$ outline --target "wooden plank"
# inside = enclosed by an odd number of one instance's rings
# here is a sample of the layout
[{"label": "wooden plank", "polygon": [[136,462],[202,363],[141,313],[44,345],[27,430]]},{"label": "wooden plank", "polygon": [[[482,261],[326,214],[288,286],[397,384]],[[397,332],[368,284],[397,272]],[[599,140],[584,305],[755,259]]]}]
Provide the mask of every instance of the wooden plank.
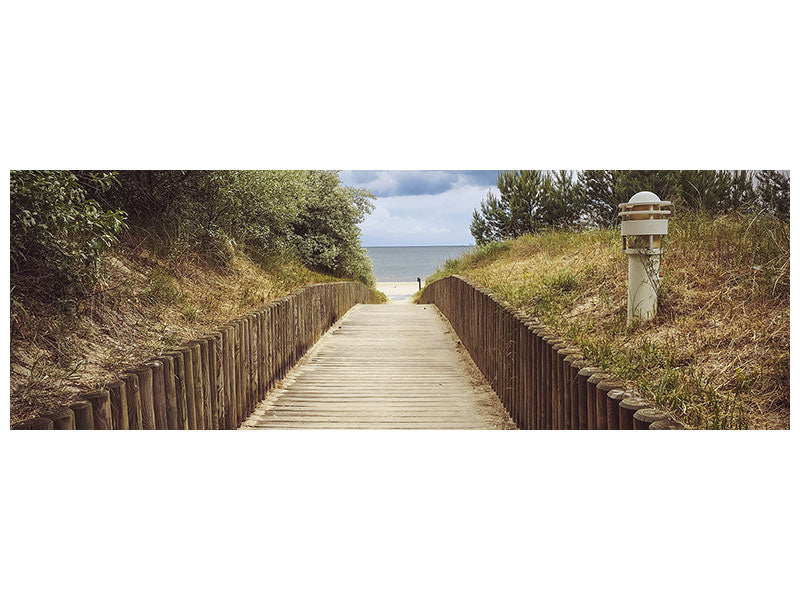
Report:
[{"label": "wooden plank", "polygon": [[[358,305],[320,339],[256,409],[244,424],[244,428],[372,428],[469,429],[514,428],[513,423],[497,397],[437,309],[430,305]],[[277,319],[287,363],[300,354],[315,334],[316,326],[301,314],[315,310],[309,296],[296,296],[293,300],[301,316],[288,303],[285,309],[286,320]],[[342,287],[339,308],[349,307],[350,297],[356,297],[354,291]],[[469,314],[463,311],[461,328],[467,336]]]}]

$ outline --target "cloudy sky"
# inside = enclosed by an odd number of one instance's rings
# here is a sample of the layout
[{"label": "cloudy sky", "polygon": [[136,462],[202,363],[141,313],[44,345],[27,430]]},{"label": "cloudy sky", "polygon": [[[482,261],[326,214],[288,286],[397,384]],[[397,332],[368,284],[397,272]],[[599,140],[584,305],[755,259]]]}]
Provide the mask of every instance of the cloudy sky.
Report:
[{"label": "cloudy sky", "polygon": [[375,171],[360,170],[356,171],[341,171],[340,176],[345,185],[366,188],[376,195],[375,209],[361,225],[363,246],[440,245],[466,245],[475,243],[469,232],[473,209],[477,208],[489,189],[496,191],[497,171],[437,171],[433,170]]}]

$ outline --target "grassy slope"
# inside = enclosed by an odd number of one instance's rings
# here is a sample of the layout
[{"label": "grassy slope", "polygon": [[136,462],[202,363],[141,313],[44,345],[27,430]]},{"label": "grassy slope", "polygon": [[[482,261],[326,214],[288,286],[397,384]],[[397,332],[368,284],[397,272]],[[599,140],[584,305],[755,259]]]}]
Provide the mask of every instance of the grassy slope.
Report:
[{"label": "grassy slope", "polygon": [[260,265],[238,253],[227,269],[214,268],[194,254],[160,257],[147,244],[128,239],[119,244],[104,260],[104,272],[95,295],[87,299],[76,314],[59,313],[53,306],[31,303],[24,306],[12,301],[11,392],[11,423],[33,416],[65,402],[79,392],[92,389],[129,367],[160,353],[166,348],[183,342],[309,283],[337,281],[332,277],[313,272],[297,264],[278,261]]},{"label": "grassy slope", "polygon": [[640,392],[683,422],[703,428],[789,428],[789,226],[764,216],[734,216],[715,218],[681,214],[672,220],[662,263],[659,312],[654,322],[626,328],[626,291],[627,265],[618,231],[556,232],[532,236],[481,248],[447,264],[428,281],[456,272],[495,291],[510,305],[531,314],[582,348],[585,355],[635,386]]}]

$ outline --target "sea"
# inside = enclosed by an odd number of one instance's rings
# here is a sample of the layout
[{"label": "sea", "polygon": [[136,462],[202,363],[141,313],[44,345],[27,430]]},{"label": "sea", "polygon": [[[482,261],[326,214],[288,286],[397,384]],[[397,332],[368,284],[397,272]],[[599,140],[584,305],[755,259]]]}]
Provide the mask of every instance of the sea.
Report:
[{"label": "sea", "polygon": [[372,262],[374,274],[378,282],[416,282],[418,277],[424,282],[427,277],[432,274],[449,258],[457,257],[475,247],[473,246],[402,246],[398,247],[365,247]]}]

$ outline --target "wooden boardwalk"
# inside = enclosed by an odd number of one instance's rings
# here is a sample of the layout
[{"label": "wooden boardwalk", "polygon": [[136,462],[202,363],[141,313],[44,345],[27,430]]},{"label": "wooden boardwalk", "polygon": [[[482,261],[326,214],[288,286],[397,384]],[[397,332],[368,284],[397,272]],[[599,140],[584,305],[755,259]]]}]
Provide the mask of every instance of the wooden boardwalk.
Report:
[{"label": "wooden boardwalk", "polygon": [[319,341],[244,423],[243,429],[324,428],[365,429],[506,429],[516,428],[496,395],[472,362],[448,324],[434,305],[394,304],[373,305],[359,304],[354,307]]}]

